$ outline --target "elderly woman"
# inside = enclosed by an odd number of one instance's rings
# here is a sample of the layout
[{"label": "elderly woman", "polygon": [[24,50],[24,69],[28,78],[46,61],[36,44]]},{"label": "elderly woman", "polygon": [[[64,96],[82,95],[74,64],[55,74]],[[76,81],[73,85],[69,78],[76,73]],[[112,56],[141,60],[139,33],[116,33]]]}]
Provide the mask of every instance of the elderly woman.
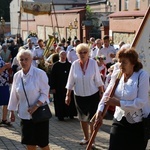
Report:
[{"label": "elderly woman", "polygon": [[88,123],[93,116],[96,111],[98,104],[100,100],[101,93],[103,92],[103,83],[100,75],[98,66],[95,60],[89,58],[89,48],[87,44],[83,43],[80,43],[76,48],[76,52],[78,56],[79,59],[77,60],[72,64],[67,83],[66,87],[67,89],[66,100],[66,104],[70,105],[69,104],[71,100],[71,90],[75,89],[74,90],[75,98],[75,104],[77,109],[78,115],[80,121],[81,127],[83,131],[84,137],[79,144],[83,145],[88,143],[90,136],[88,130],[89,132],[89,127],[90,125],[91,134],[93,130],[93,125]]},{"label": "elderly woman", "polygon": [[[99,104],[96,116],[96,120],[95,127],[96,127],[98,123],[102,124],[102,119],[101,115],[103,111],[104,107],[104,105],[107,105],[116,106],[116,110],[115,110],[113,123],[110,132],[110,141],[109,150],[134,150],[132,149],[141,150],[146,150],[147,140],[144,139],[144,133],[142,119],[143,117],[147,117],[150,112],[150,108],[148,95],[149,87],[149,76],[147,72],[142,69],[143,65],[139,61],[137,52],[132,48],[128,48],[130,49],[123,49],[118,51],[117,55],[118,61],[120,64],[120,69],[115,71],[112,76],[109,84],[104,94],[100,103]],[[117,74],[121,71],[122,71],[122,75],[120,79],[119,83],[115,91],[114,97],[109,97],[109,93],[115,81]]]},{"label": "elderly woman", "polygon": [[[8,108],[11,112],[10,113],[10,117],[11,121],[15,121],[15,118],[14,111],[17,111],[19,116],[21,120],[21,132],[22,134],[21,143],[27,145],[27,149],[30,150],[36,150],[36,145],[37,145],[43,150],[48,150],[50,149],[48,145],[49,141],[49,120],[39,123],[34,123],[31,116],[33,112],[37,110],[38,107],[47,102],[48,103],[49,102],[48,97],[49,89],[48,80],[47,76],[45,72],[31,65],[33,56],[30,50],[25,50],[23,49],[18,52],[17,56],[17,60],[18,60],[22,68],[21,70],[17,72],[14,76],[11,92],[10,97]],[[27,96],[29,100],[30,108],[28,108],[28,105],[24,90],[23,91],[23,86],[24,86]]]},{"label": "elderly woman", "polygon": [[11,125],[9,121],[7,121],[7,107],[9,99],[10,92],[9,91],[9,80],[8,69],[10,69],[11,65],[10,63],[5,63],[0,56],[0,106],[3,106],[2,111],[2,122],[1,120],[0,124],[8,125],[9,126]]}]

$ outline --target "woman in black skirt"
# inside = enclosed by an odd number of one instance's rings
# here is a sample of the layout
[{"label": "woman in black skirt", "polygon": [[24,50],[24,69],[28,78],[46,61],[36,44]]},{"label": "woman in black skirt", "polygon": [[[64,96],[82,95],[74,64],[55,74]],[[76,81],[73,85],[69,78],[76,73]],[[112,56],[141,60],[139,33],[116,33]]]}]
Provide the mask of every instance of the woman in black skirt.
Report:
[{"label": "woman in black skirt", "polygon": [[[17,111],[19,116],[21,120],[21,143],[26,145],[28,150],[36,150],[36,146],[38,146],[43,150],[50,150],[49,145],[48,147],[49,141],[49,120],[38,123],[34,123],[32,119],[32,115],[38,108],[39,107],[45,103],[49,103],[48,95],[49,91],[48,79],[46,73],[42,70],[35,67],[31,65],[33,56],[30,50],[26,50],[22,49],[18,52],[17,57],[17,59],[19,62],[22,68],[21,70],[17,72],[14,76],[13,81],[8,108],[11,112],[10,113],[10,117],[12,121],[15,121],[15,118],[14,111]],[[29,103],[30,107],[28,107],[28,105],[27,100],[25,94],[25,90]]]},{"label": "woman in black skirt", "polygon": [[[124,49],[118,51],[117,55],[120,69],[116,69],[113,73],[111,79],[111,80],[103,96],[98,108],[96,118],[96,122],[94,126],[96,127],[98,123],[102,124],[102,119],[101,115],[103,111],[105,105],[117,106],[115,111],[113,123],[110,132],[110,141],[109,150],[145,150],[147,145],[148,139],[145,139],[144,135],[144,131],[142,119],[146,117],[147,117],[150,112],[150,108],[148,95],[149,89],[149,76],[147,72],[142,69],[142,63],[139,61],[137,52],[132,48],[126,49],[128,48],[124,48]],[[122,76],[121,77],[118,85],[115,91],[114,97],[109,97],[109,94],[116,79],[117,74],[121,71],[122,72]]]},{"label": "woman in black skirt", "polygon": [[[89,48],[87,44],[83,43],[80,43],[76,48],[76,52],[78,56],[79,59],[74,62],[71,67],[68,80],[66,87],[67,89],[66,100],[66,104],[70,105],[71,97],[71,90],[74,90],[75,100],[75,104],[77,109],[78,115],[78,117],[80,121],[81,127],[83,131],[84,137],[79,144],[83,145],[88,143],[91,134],[93,130],[93,125],[88,123],[90,120],[96,112],[97,107],[100,100],[101,93],[103,92],[103,84],[99,71],[98,66],[95,60],[89,58]],[[89,128],[90,127],[91,132],[89,135]]]}]

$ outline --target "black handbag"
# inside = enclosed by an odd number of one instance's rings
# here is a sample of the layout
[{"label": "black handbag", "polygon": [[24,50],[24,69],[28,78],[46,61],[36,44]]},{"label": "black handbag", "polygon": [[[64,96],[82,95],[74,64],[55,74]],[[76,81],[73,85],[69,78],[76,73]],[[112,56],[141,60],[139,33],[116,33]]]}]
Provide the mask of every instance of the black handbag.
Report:
[{"label": "black handbag", "polygon": [[[46,103],[41,106],[39,107],[38,108],[32,115],[32,119],[34,123],[38,123],[49,120],[52,116],[52,114],[50,110],[49,105]],[[29,102],[24,86],[23,80],[21,77],[22,81],[22,84],[25,95],[28,105],[29,108],[30,106]]]},{"label": "black handbag", "polygon": [[38,108],[32,115],[32,118],[33,122],[37,123],[40,122],[46,121],[50,119],[52,116],[52,114],[48,105],[49,104],[44,104],[46,105],[43,105],[39,107]]}]

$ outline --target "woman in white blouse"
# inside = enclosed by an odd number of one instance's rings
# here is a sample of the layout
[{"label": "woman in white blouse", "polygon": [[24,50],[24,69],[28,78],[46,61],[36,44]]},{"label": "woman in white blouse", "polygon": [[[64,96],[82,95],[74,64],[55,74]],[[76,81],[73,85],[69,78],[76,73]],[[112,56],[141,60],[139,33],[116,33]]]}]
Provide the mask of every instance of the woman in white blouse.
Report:
[{"label": "woman in white blouse", "polygon": [[[43,150],[48,150],[50,149],[48,145],[49,141],[49,120],[45,121],[41,123],[33,123],[31,115],[34,111],[44,103],[46,102],[49,103],[48,96],[49,90],[48,79],[46,73],[40,69],[37,68],[31,65],[33,56],[30,50],[25,50],[23,49],[19,51],[17,55],[17,59],[22,69],[19,71],[14,75],[10,98],[8,106],[8,110],[10,110],[10,117],[11,121],[15,121],[15,118],[14,111],[17,111],[19,116],[21,120],[21,133],[22,138],[21,139],[21,143],[27,145],[27,149],[30,150],[36,150],[36,145],[37,145]],[[23,91],[23,84],[24,84],[25,91],[26,91],[30,106],[32,107],[28,108],[28,105],[27,100],[25,96],[24,89]],[[22,85],[22,80],[23,78],[23,83]]]},{"label": "woman in white blouse", "polygon": [[[98,123],[102,124],[102,119],[101,114],[104,110],[104,106],[107,105],[116,106],[116,110],[115,110],[113,123],[110,132],[110,141],[109,150],[145,150],[147,144],[147,140],[144,139],[143,127],[142,120],[143,117],[147,117],[150,112],[150,108],[148,95],[149,89],[149,76],[147,72],[142,69],[143,67],[141,62],[139,62],[138,55],[136,51],[132,48],[128,48],[130,49],[125,49],[119,50],[117,54],[118,60],[120,64],[120,69],[115,71],[111,77],[111,81],[106,90],[98,107],[96,117],[96,121],[94,125],[94,127],[96,127]],[[115,81],[117,75],[119,71],[122,71],[122,75],[118,85],[115,91],[114,97],[110,98],[109,93]]]},{"label": "woman in white blouse", "polygon": [[92,124],[88,125],[90,120],[93,116],[96,111],[98,104],[100,100],[101,93],[103,92],[103,83],[101,77],[99,73],[99,69],[96,61],[92,59],[89,58],[89,48],[87,44],[83,43],[80,43],[76,48],[76,52],[78,56],[79,59],[77,60],[72,64],[68,79],[67,85],[66,86],[67,90],[66,99],[66,104],[70,105],[71,95],[71,90],[74,90],[75,100],[75,104],[77,109],[78,115],[78,117],[80,121],[81,127],[83,131],[84,137],[79,144],[83,145],[88,143],[90,136],[88,130],[89,132],[89,126],[92,134],[93,129],[93,125]]}]

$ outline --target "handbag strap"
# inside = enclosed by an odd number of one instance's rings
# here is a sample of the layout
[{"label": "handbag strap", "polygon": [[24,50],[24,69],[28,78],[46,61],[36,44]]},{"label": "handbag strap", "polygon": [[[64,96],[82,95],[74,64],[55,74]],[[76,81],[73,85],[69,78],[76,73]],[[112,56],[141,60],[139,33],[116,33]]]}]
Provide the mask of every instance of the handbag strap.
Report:
[{"label": "handbag strap", "polygon": [[28,107],[30,107],[29,102],[25,89],[23,81],[23,78],[21,78],[23,88],[24,92],[28,105]]}]

